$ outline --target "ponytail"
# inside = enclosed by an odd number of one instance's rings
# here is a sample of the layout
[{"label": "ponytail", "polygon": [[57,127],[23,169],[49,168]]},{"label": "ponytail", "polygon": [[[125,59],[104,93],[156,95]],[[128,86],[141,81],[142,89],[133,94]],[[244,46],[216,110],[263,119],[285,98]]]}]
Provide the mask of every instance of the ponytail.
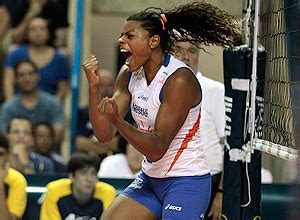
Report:
[{"label": "ponytail", "polygon": [[142,27],[149,32],[149,36],[159,35],[161,40],[161,48],[165,51],[170,51],[176,41],[187,41],[199,47],[202,45],[212,45],[226,47],[233,47],[239,45],[241,42],[241,31],[242,29],[236,18],[224,11],[208,3],[200,2],[192,2],[194,3],[189,3],[175,7],[169,10],[164,10],[152,7],[131,16],[126,19],[140,22]]}]

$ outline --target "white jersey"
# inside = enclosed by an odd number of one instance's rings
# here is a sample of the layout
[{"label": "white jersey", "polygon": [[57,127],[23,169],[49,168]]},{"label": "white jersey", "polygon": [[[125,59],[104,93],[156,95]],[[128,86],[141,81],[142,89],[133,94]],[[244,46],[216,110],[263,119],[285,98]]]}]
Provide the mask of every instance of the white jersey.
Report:
[{"label": "white jersey", "polygon": [[[201,103],[191,108],[186,120],[170,145],[164,156],[159,160],[155,162],[151,162],[148,158],[145,157],[142,163],[142,169],[148,176],[158,178],[181,176],[188,176],[203,175],[209,173],[210,171],[205,161],[205,155],[203,146],[200,139],[200,133],[199,129],[200,123],[200,112]],[[139,129],[148,132],[152,132],[154,128],[156,118],[161,102],[161,98],[163,87],[167,79],[177,70],[181,68],[190,68],[182,62],[168,54],[163,64],[150,84],[148,85],[142,68],[137,71],[131,73],[128,88],[132,96],[131,107],[131,113],[137,124]]]}]

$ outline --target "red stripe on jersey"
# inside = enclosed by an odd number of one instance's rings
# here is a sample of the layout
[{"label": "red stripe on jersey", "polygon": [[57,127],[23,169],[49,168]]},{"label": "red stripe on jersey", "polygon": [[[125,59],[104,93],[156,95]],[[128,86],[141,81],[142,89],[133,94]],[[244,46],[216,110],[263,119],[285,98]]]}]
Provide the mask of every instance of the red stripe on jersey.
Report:
[{"label": "red stripe on jersey", "polygon": [[180,156],[187,147],[189,142],[194,136],[198,130],[199,129],[201,114],[201,109],[200,111],[197,120],[193,126],[189,131],[188,133],[185,137],[182,143],[180,148],[177,152],[174,159],[173,160],[168,170],[165,175],[171,170],[179,158]]}]

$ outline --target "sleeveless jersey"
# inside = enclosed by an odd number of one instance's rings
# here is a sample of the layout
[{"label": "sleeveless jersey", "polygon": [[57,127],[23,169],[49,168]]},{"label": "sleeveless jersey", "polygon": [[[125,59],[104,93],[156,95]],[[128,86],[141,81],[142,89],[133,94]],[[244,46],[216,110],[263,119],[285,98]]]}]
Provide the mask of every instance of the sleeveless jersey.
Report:
[{"label": "sleeveless jersey", "polygon": [[[142,163],[142,169],[149,177],[161,178],[181,176],[188,176],[203,175],[210,172],[205,160],[205,153],[200,138],[199,128],[200,122],[200,112],[201,103],[200,103],[192,108],[191,108],[183,125],[171,143],[166,153],[160,160],[153,162],[145,157]],[[143,68],[131,73],[128,88],[132,96],[131,105],[131,112],[133,117],[137,124],[139,129],[148,132],[152,132],[154,128],[156,117],[161,104],[163,87],[168,78],[179,69],[183,68],[187,68],[192,71],[189,67],[182,62],[171,55],[167,54],[164,63],[159,70],[152,82],[148,86]]]}]

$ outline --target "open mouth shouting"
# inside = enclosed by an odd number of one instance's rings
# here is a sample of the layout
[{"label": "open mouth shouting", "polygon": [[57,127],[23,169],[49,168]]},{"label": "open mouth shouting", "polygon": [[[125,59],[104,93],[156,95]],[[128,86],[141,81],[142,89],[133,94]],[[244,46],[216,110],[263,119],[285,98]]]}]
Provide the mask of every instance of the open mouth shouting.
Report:
[{"label": "open mouth shouting", "polygon": [[131,52],[123,48],[121,48],[120,51],[125,58],[126,58],[125,63],[128,67],[129,66],[133,58]]}]

